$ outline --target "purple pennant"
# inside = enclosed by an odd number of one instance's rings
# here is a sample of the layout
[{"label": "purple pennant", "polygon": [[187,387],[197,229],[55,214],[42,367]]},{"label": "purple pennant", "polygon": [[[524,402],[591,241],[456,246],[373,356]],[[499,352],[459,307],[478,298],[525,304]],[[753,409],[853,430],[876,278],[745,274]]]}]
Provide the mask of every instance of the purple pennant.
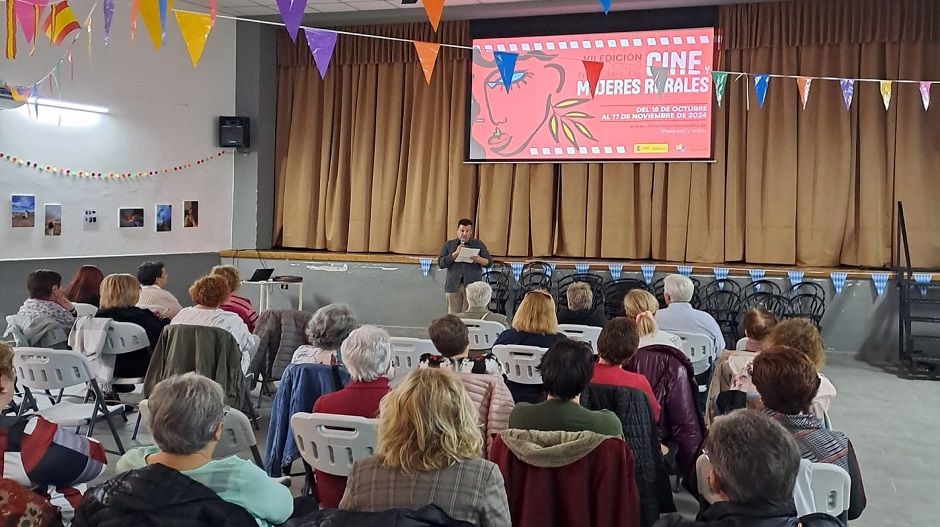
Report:
[{"label": "purple pennant", "polygon": [[854,88],[855,80],[851,79],[841,79],[840,84],[845,104],[847,110],[850,109],[852,103],[854,92]]},{"label": "purple pennant", "polygon": [[303,16],[306,6],[306,0],[277,0],[277,5],[284,24],[292,40],[296,43],[296,38]]},{"label": "purple pennant", "polygon": [[109,39],[109,34],[114,12],[114,0],[104,0],[103,3],[104,27],[104,42],[107,46]]},{"label": "purple pennant", "polygon": [[333,53],[337,38],[337,33],[318,29],[306,29],[304,30],[309,49],[314,59],[322,79],[324,79]]}]

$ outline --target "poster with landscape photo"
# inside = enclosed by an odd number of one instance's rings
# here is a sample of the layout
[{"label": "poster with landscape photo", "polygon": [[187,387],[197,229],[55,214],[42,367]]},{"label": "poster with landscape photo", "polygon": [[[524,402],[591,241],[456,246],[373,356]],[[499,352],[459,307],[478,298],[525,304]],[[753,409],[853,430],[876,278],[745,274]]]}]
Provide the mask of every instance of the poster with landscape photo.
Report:
[{"label": "poster with landscape photo", "polygon": [[12,219],[12,227],[16,228],[31,227],[35,227],[35,196],[31,195],[17,195],[15,194],[11,196]]}]

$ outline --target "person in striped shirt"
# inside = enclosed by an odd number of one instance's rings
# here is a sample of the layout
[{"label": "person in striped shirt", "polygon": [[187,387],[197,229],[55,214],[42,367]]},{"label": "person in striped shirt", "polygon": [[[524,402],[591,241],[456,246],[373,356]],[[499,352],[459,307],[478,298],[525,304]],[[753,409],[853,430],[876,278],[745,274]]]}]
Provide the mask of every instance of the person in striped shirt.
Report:
[{"label": "person in striped shirt", "polygon": [[249,331],[253,332],[258,316],[250,301],[247,298],[234,294],[239,290],[241,282],[240,274],[238,269],[231,265],[219,265],[212,268],[210,274],[216,275],[225,278],[232,293],[229,301],[219,307],[220,309],[237,314],[245,323],[248,327]]}]

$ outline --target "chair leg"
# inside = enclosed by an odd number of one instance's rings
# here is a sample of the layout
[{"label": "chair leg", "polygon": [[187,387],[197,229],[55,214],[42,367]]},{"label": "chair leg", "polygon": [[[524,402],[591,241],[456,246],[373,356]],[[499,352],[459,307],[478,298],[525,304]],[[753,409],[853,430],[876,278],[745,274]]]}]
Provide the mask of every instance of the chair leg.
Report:
[{"label": "chair leg", "polygon": [[263,461],[258,448],[257,445],[251,445],[251,451],[252,455],[256,464],[263,469],[264,467]]},{"label": "chair leg", "polygon": [[136,441],[137,439],[138,434],[142,418],[141,414],[139,413],[138,412],[138,417],[135,426],[134,431],[132,435],[132,440]]},{"label": "chair leg", "polygon": [[108,409],[102,393],[95,382],[91,381],[94,394],[96,408],[93,412],[87,435],[91,438],[96,419],[96,414],[99,408],[103,414],[111,431],[120,455],[125,455],[125,450],[116,428],[115,423],[111,414]]}]

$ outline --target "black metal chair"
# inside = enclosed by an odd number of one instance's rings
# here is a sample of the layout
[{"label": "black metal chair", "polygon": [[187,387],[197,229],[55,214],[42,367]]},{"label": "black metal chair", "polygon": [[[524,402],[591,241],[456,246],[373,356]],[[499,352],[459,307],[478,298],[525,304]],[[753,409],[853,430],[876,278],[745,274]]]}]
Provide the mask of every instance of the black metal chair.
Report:
[{"label": "black metal chair", "polygon": [[741,311],[743,312],[752,308],[759,307],[769,310],[779,320],[783,318],[788,311],[788,304],[790,299],[781,295],[768,292],[756,291],[741,299]]},{"label": "black metal chair", "polygon": [[726,349],[734,349],[737,341],[740,337],[739,322],[741,300],[737,292],[729,287],[725,289],[716,288],[708,293],[703,299],[704,311],[708,312],[718,323],[726,340]]},{"label": "black metal chair", "polygon": [[[648,286],[648,290],[653,293],[659,302],[660,309],[665,309],[667,306],[664,296],[664,282],[665,276],[655,281],[650,285]],[[689,279],[693,282],[694,288],[694,292],[689,304],[695,309],[701,309],[702,303],[702,298],[704,298],[704,293],[701,287],[701,282],[696,278],[690,276]]]},{"label": "black metal chair", "polygon": [[826,297],[826,293],[824,288],[815,282],[800,282],[791,286],[787,294],[791,297],[801,294],[809,294],[817,296],[824,300]]},{"label": "black metal chair", "polygon": [[775,295],[782,295],[783,292],[779,285],[775,281],[764,279],[752,281],[743,288],[740,294],[743,299],[756,293],[769,293]]},{"label": "black metal chair", "polygon": [[815,294],[808,293],[798,294],[789,298],[783,318],[807,318],[819,329],[821,329],[821,320],[825,312],[825,298]]},{"label": "black metal chair", "polygon": [[611,319],[626,315],[624,307],[624,299],[631,290],[637,289],[649,291],[649,287],[644,280],[629,278],[614,279],[604,283],[604,292],[605,302],[604,306],[606,318]]},{"label": "black metal chair", "polygon": [[491,286],[493,293],[488,309],[492,312],[506,315],[509,301],[512,293],[512,289],[511,285],[512,281],[511,272],[505,269],[498,270],[494,269],[483,274],[483,280]]},{"label": "black metal chair", "polygon": [[567,309],[567,290],[573,283],[580,282],[588,283],[591,288],[593,297],[592,302],[592,310],[604,305],[605,301],[605,297],[603,284],[604,280],[600,275],[592,273],[574,273],[563,277],[557,281],[555,297],[558,309]]},{"label": "black metal chair", "polygon": [[742,289],[740,285],[735,281],[729,278],[730,279],[716,279],[706,284],[702,292],[702,298],[703,300],[715,291],[731,291],[740,297]]}]

